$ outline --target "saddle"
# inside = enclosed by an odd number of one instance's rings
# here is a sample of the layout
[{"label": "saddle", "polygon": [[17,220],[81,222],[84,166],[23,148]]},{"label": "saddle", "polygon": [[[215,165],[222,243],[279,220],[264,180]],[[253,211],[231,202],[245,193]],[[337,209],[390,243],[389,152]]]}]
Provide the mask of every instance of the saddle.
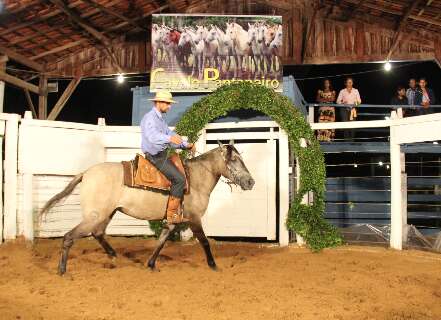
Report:
[{"label": "saddle", "polygon": [[[171,183],[166,176],[159,171],[152,163],[141,154],[137,154],[133,160],[129,161],[122,161],[124,176],[124,185],[132,188],[149,189],[158,189],[164,191],[170,191]],[[189,179],[181,159],[178,154],[174,153],[168,158],[184,176],[186,181],[185,189],[185,193],[189,194]]]}]

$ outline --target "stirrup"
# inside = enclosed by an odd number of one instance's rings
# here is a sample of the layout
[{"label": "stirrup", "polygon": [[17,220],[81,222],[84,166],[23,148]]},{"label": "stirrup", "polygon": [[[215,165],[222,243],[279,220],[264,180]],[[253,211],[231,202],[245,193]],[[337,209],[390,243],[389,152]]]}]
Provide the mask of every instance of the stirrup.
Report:
[{"label": "stirrup", "polygon": [[186,223],[190,221],[189,219],[184,217],[182,212],[181,214],[176,213],[172,215],[170,221],[167,219],[166,218],[167,224],[175,224]]}]

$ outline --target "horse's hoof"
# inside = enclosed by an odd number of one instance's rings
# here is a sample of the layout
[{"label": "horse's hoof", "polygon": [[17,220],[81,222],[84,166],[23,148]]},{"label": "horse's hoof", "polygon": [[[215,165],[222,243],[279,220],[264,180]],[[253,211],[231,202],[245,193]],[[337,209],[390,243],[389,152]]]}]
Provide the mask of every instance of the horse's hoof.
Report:
[{"label": "horse's hoof", "polygon": [[219,269],[215,263],[214,262],[212,263],[208,263],[208,267],[209,266],[211,270],[215,271],[219,271]]},{"label": "horse's hoof", "polygon": [[148,268],[150,271],[155,273],[160,272],[160,270],[154,266],[148,266]]}]

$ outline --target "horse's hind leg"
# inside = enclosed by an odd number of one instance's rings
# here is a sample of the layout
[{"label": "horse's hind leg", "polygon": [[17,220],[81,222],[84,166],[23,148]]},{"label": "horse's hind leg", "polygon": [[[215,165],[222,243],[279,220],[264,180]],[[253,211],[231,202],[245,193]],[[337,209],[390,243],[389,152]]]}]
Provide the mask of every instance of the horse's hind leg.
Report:
[{"label": "horse's hind leg", "polygon": [[104,237],[106,228],[110,221],[114,213],[111,216],[97,226],[95,230],[92,233],[93,237],[97,240],[107,254],[111,257],[116,257],[117,255],[115,251],[112,247],[107,241]]},{"label": "horse's hind leg", "polygon": [[151,256],[148,262],[148,266],[151,270],[155,269],[155,264],[160,252],[168,239],[173,232],[175,228],[175,225],[171,224],[173,225],[168,225],[168,227],[164,227],[161,232],[161,234],[159,238],[159,243],[155,250]]},{"label": "horse's hind leg", "polygon": [[63,275],[66,271],[66,267],[68,255],[69,251],[73,244],[74,240],[87,236],[96,228],[100,221],[94,220],[83,220],[82,222],[66,234],[63,238],[62,252],[61,257],[58,268],[58,274]]}]

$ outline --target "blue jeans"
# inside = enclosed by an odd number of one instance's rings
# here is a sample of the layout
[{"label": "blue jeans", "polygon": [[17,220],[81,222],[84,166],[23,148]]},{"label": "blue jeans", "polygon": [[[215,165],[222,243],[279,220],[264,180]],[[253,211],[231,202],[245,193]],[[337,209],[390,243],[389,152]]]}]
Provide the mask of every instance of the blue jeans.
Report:
[{"label": "blue jeans", "polygon": [[170,194],[172,196],[182,199],[184,194],[185,184],[185,177],[167,157],[167,149],[155,155],[152,155],[148,153],[145,153],[145,157],[162,173],[169,179],[171,183]]}]

